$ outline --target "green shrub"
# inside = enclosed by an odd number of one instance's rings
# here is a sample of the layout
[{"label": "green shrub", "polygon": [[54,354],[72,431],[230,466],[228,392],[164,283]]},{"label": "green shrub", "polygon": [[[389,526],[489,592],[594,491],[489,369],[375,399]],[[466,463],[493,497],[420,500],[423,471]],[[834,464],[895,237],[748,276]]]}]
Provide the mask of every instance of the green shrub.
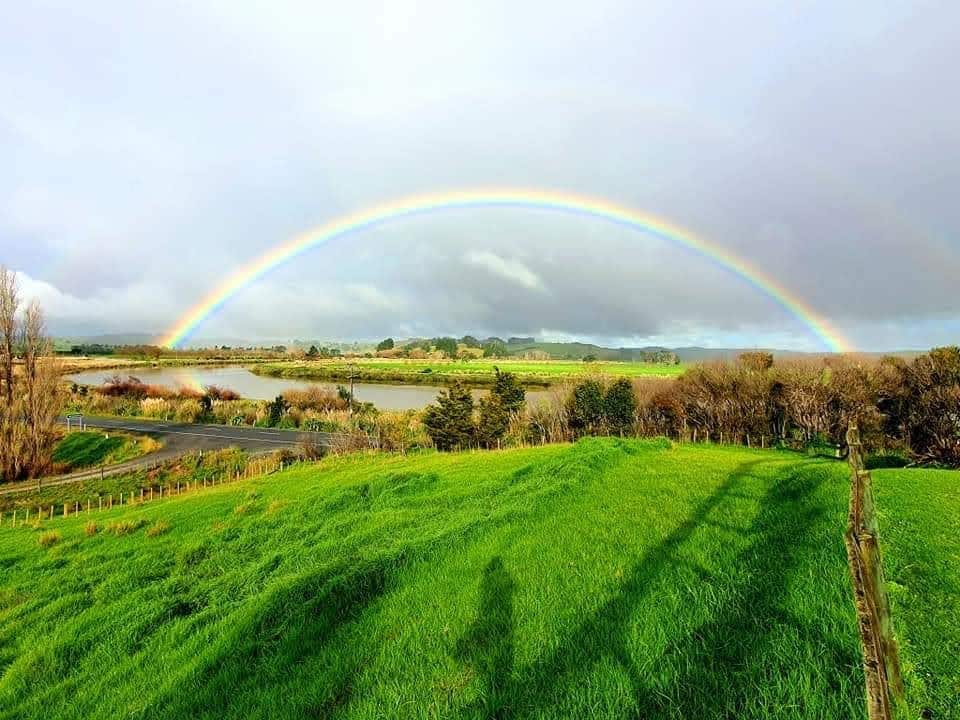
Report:
[{"label": "green shrub", "polygon": [[903,468],[910,464],[910,460],[902,454],[896,453],[877,453],[868,455],[865,462],[865,467],[869,470],[891,468]]}]

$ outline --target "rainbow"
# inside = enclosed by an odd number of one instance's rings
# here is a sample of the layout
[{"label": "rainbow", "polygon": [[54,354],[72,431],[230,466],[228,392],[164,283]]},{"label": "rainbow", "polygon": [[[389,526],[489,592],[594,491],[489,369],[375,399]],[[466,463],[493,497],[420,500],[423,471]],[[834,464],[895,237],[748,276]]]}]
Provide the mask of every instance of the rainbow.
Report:
[{"label": "rainbow", "polygon": [[403,218],[441,211],[474,208],[521,208],[554,211],[596,218],[637,231],[648,233],[692,250],[742,279],[773,300],[805,326],[832,352],[852,351],[852,344],[817,311],[765,273],[722,247],[653,215],[641,212],[598,198],[564,192],[534,189],[471,189],[409,196],[337,218],[282,242],[234,271],[227,279],[181,316],[159,341],[162,346],[175,347],[185,341],[204,321],[244,288],[278,266],[317,246],[352,233],[361,232]]}]

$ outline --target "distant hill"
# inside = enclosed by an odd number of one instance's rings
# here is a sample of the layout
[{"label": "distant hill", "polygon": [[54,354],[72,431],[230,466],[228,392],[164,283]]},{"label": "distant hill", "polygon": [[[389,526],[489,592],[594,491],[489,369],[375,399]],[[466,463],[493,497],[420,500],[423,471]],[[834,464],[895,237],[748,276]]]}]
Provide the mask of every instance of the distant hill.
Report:
[{"label": "distant hill", "polygon": [[[528,337],[510,337],[507,342],[507,351],[511,357],[521,357],[541,354],[551,359],[579,360],[592,355],[598,360],[621,361],[648,361],[658,353],[673,353],[682,363],[694,363],[736,359],[740,353],[756,348],[715,348],[692,346],[671,348],[662,346],[624,347],[613,348],[585,342],[547,342]],[[288,347],[306,349],[311,346],[336,348],[346,353],[360,353],[372,351],[377,342],[366,340],[322,340],[286,339],[258,340],[224,337],[220,338],[206,337],[194,339],[185,344],[187,348],[210,348],[224,346],[236,348],[284,345]],[[68,348],[72,344],[112,346],[131,345],[149,345],[157,343],[157,335],[139,332],[81,335],[58,335],[55,339],[58,348]],[[831,354],[825,351],[808,352],[780,349],[760,348],[773,353],[778,358],[820,357]],[[897,350],[885,352],[865,352],[860,354],[876,357],[892,355],[909,359],[923,352],[918,350]],[[399,346],[425,338],[396,338],[396,342]]]},{"label": "distant hill", "polygon": [[665,347],[651,346],[640,348],[609,348],[590,343],[572,342],[562,343],[532,341],[534,342],[512,343],[508,344],[507,349],[510,357],[521,357],[535,355],[541,353],[545,354],[552,359],[582,359],[588,356],[592,356],[599,360],[622,361],[641,361],[650,360],[652,356],[663,354],[666,360],[671,354],[671,350]]}]

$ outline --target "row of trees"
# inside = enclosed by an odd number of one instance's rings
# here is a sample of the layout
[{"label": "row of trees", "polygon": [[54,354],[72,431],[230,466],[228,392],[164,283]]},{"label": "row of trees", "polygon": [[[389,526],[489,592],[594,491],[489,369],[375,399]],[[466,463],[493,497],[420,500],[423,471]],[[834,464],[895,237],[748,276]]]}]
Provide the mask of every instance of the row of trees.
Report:
[{"label": "row of trees", "polygon": [[56,422],[63,403],[64,393],[51,343],[46,335],[44,317],[40,306],[34,301],[21,306],[15,273],[0,265],[0,479],[7,482],[27,477],[38,476],[49,469],[56,438]]},{"label": "row of trees", "polygon": [[[678,437],[690,440],[763,445],[784,444],[799,446],[821,443],[843,445],[847,426],[856,422],[869,448],[903,454],[918,462],[960,467],[960,347],[937,348],[910,361],[889,356],[880,360],[838,357],[815,361],[792,361],[775,364],[771,353],[743,353],[736,362],[695,366],[676,379],[617,379],[591,378],[555,390],[551,400],[526,408],[516,378],[498,370],[494,391],[476,407],[471,393],[460,385],[451,386],[424,414],[423,423],[438,449],[496,445],[507,435],[510,442],[566,442],[584,435],[607,434]],[[512,388],[506,400],[505,388]]]},{"label": "row of trees", "polygon": [[633,382],[633,417],[628,421],[630,403],[622,380],[606,389],[608,395],[620,386],[622,414],[600,415],[602,386],[598,380],[587,380],[571,388],[565,401],[530,410],[531,424],[537,435],[548,440],[570,439],[583,434],[628,432],[643,436],[663,435],[705,441],[731,442],[752,445],[780,443],[803,445],[820,442],[842,446],[849,423],[857,422],[864,440],[872,449],[902,452],[921,462],[960,466],[960,348],[950,347],[933,350],[910,361],[893,357],[874,360],[831,358],[821,361],[794,361],[775,365],[770,353],[744,353],[737,362],[695,366],[674,380],[643,379]]},{"label": "row of trees", "polygon": [[471,391],[461,383],[455,383],[439,394],[436,404],[427,406],[423,414],[423,423],[436,448],[443,450],[479,446],[491,448],[497,446],[507,433],[511,418],[518,417],[524,408],[525,392],[514,374],[494,368],[496,377],[489,394],[480,400],[478,410],[475,414],[475,403]]}]

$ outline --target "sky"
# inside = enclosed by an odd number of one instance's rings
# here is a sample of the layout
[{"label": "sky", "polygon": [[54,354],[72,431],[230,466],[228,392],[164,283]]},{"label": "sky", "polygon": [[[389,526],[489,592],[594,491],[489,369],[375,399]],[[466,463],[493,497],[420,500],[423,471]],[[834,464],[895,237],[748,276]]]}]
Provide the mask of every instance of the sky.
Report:
[{"label": "sky", "polygon": [[[960,4],[947,2],[540,2],[120,2],[72,3],[39,1],[6,6],[0,32],[0,262],[18,272],[23,296],[40,299],[54,334],[162,333],[235,270],[290,237],[343,215],[412,194],[484,187],[523,187],[593,195],[670,221],[747,261],[835,325],[860,350],[921,348],[960,342],[960,43]],[[246,287],[199,327],[193,338],[366,339],[472,333],[586,340],[615,345],[759,346],[821,351],[823,343],[808,327],[746,281],[676,243],[590,218],[524,209],[463,209],[403,219],[315,248]]]}]

